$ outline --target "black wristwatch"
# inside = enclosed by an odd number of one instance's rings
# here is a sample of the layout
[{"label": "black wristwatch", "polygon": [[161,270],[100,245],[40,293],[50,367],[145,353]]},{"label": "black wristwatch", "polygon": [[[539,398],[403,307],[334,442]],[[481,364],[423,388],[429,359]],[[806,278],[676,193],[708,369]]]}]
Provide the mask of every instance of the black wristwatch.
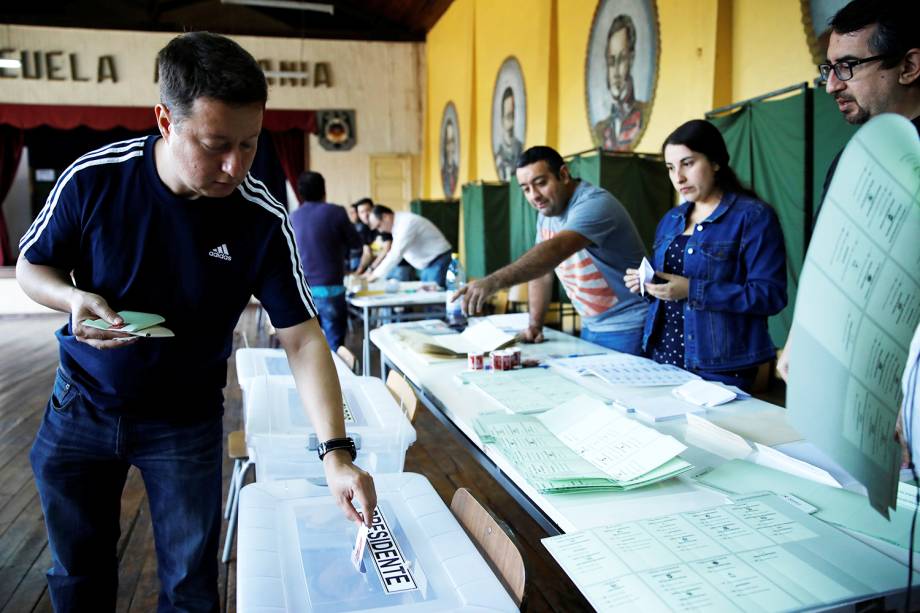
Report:
[{"label": "black wristwatch", "polygon": [[349,453],[353,462],[357,456],[356,446],[354,440],[350,437],[346,437],[344,438],[338,438],[330,439],[318,445],[317,452],[320,460],[323,460],[324,456],[328,453],[335,450],[346,449]]}]

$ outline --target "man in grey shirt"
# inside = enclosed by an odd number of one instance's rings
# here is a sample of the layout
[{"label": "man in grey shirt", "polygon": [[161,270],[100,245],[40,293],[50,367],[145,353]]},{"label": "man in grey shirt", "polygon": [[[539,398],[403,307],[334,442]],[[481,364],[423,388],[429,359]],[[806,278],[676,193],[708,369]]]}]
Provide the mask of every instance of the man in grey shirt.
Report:
[{"label": "man in grey shirt", "polygon": [[628,291],[622,281],[626,268],[636,268],[645,254],[638,232],[628,213],[612,194],[587,182],[572,177],[558,152],[546,145],[527,149],[517,162],[516,177],[528,201],[538,212],[536,245],[517,260],[486,277],[471,283],[456,294],[463,299],[464,311],[470,314],[480,313],[487,299],[498,290],[529,281],[529,327],[521,333],[525,341],[538,342],[543,341],[542,328],[551,295],[554,269],[582,321],[581,338],[612,349],[637,355],[641,353],[641,340],[647,305],[639,296]]}]

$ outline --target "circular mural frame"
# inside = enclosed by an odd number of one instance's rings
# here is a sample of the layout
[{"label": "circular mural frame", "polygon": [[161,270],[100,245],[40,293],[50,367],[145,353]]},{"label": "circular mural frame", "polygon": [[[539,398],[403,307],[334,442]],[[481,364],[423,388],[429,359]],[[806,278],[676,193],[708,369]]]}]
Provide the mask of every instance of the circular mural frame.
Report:
[{"label": "circular mural frame", "polygon": [[[592,20],[585,57],[584,78],[584,91],[588,129],[595,147],[610,151],[632,151],[641,140],[648,126],[653,110],[659,75],[661,42],[659,17],[655,0],[598,0]],[[616,73],[623,82],[612,84],[619,90],[621,102],[615,105],[608,65],[608,49],[613,38],[619,47],[629,46],[629,21],[634,33],[633,48],[629,56],[625,80],[622,74]],[[614,70],[618,71],[627,64],[627,55],[621,50],[614,63]],[[620,20],[616,29],[612,28],[615,20]]]}]

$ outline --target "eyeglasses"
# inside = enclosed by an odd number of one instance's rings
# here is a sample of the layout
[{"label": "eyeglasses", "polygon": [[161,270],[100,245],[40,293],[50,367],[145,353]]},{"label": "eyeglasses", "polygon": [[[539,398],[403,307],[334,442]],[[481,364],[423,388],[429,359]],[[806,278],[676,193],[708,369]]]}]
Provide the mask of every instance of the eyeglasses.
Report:
[{"label": "eyeglasses", "polygon": [[839,81],[849,81],[853,76],[853,68],[858,65],[874,61],[882,60],[891,57],[889,54],[883,54],[862,59],[850,60],[845,60],[832,64],[823,63],[818,66],[820,75],[823,80],[827,81],[832,70]]}]

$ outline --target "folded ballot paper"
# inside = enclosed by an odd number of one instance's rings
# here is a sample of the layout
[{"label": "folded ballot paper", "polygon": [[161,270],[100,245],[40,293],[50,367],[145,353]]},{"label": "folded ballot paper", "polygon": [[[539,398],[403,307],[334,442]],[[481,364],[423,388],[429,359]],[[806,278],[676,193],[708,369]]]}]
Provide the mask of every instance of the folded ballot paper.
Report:
[{"label": "folded ballot paper", "polygon": [[115,327],[101,319],[84,321],[82,325],[103,330],[111,330],[135,336],[161,338],[176,336],[171,330],[158,324],[165,322],[165,318],[159,315],[149,313],[130,311],[121,311],[117,313],[126,323],[120,327]]},{"label": "folded ballot paper", "polygon": [[401,332],[401,336],[414,350],[426,353],[456,357],[464,357],[469,353],[487,353],[505,347],[514,343],[515,337],[499,328],[487,320],[483,320],[473,325],[469,325],[463,333],[457,334],[429,334],[419,330],[407,329]]},{"label": "folded ballot paper", "polygon": [[540,493],[566,493],[590,491],[625,491],[666,480],[690,469],[691,465],[677,456],[686,448],[681,443],[617,412],[595,398],[580,396],[538,416],[495,413],[482,415],[475,421],[475,428],[483,442],[494,446]]},{"label": "folded ballot paper", "polygon": [[655,272],[647,258],[643,257],[638,270],[639,276],[639,288],[641,296],[645,296],[646,292],[645,284],[652,282],[654,280]]},{"label": "folded ballot paper", "polygon": [[735,386],[728,386],[720,383],[701,380],[693,380],[673,389],[672,393],[675,397],[701,407],[712,407],[722,405],[738,398],[749,398],[750,396]]}]

